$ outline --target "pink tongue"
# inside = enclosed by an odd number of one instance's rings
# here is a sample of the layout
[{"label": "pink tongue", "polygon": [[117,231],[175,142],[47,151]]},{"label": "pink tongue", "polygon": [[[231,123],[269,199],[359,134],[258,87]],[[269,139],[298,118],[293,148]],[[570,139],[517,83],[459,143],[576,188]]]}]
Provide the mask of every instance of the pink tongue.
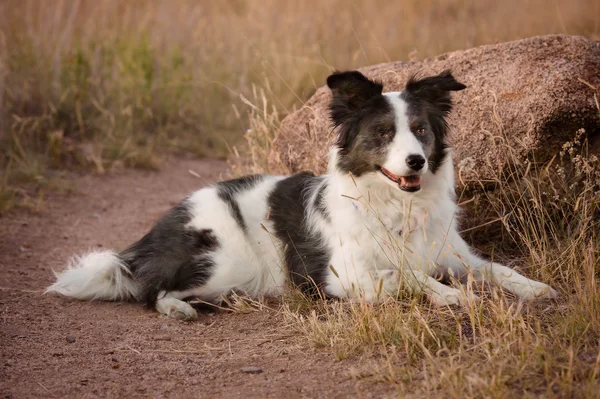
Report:
[{"label": "pink tongue", "polygon": [[414,187],[418,187],[420,185],[421,181],[421,180],[420,176],[403,176],[401,177],[400,178],[400,183],[399,181],[400,186]]}]

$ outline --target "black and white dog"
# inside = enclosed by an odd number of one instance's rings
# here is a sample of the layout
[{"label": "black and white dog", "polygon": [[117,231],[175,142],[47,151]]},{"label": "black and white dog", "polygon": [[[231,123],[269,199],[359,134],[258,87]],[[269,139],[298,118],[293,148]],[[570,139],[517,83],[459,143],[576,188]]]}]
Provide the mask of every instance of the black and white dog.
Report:
[{"label": "black and white dog", "polygon": [[458,233],[452,155],[446,143],[447,125],[445,120],[452,107],[450,92],[465,89],[448,71],[432,77],[410,79],[403,92],[382,93],[383,86],[356,71],[331,74],[326,81],[334,96],[330,105],[331,118],[337,131],[337,139],[331,149],[328,174],[320,176],[304,173],[288,176],[255,175],[222,182],[195,192],[165,215],[147,235],[119,254],[111,251],[94,252],[75,258],[48,291],[84,300],[135,300],[145,302],[164,314],[181,319],[195,319],[196,311],[185,299],[196,298],[213,303],[233,292],[243,293],[253,297],[281,295],[287,283],[303,287],[316,287],[330,297],[375,301],[386,296],[396,296],[400,289],[425,293],[435,305],[458,304],[467,299],[466,291],[444,285],[433,277],[443,270],[460,277],[470,273],[477,280],[485,279],[525,299],[556,296],[556,292],[548,285],[528,279],[509,268],[475,256]]}]

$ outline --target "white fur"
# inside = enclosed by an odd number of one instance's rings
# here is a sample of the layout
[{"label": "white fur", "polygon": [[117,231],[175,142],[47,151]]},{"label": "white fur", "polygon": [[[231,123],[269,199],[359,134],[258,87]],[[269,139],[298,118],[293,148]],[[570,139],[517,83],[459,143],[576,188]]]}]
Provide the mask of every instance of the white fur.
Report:
[{"label": "white fur", "polygon": [[[336,272],[328,275],[326,290],[331,295],[342,297],[362,296],[371,301],[382,296],[379,287],[384,287],[387,294],[396,295],[403,284],[409,291],[426,293],[436,305],[456,304],[476,296],[442,284],[431,276],[450,269],[455,276],[463,276],[471,272],[477,280],[486,279],[525,299],[557,295],[552,288],[542,283],[531,280],[504,266],[484,260],[473,254],[470,248],[458,233],[457,220],[458,207],[455,202],[454,175],[451,150],[435,174],[427,173],[427,163],[422,171],[421,191],[413,193],[405,193],[378,171],[357,177],[340,174],[336,169],[337,150],[332,147],[328,174],[324,177],[329,185],[326,197],[332,220],[330,225],[309,212],[310,224],[328,238],[328,245],[335,250],[331,263]],[[425,155],[419,142],[410,130],[406,113],[407,106],[398,93],[386,93],[387,98],[394,107],[396,116],[396,134],[388,152],[385,168],[398,175],[410,174],[405,158],[412,154]]]},{"label": "white fur", "polygon": [[172,293],[167,294],[164,291],[160,293],[156,302],[156,307],[157,311],[168,316],[181,320],[193,320],[197,319],[197,312],[191,305],[186,302],[176,298]]},{"label": "white fur", "polygon": [[282,294],[286,279],[285,270],[276,240],[269,232],[273,227],[268,219],[267,198],[274,186],[282,177],[271,176],[252,189],[242,193],[236,198],[240,207],[245,213],[248,230],[246,235],[231,216],[228,205],[219,199],[216,188],[209,188],[197,191],[190,198],[193,216],[189,226],[197,230],[211,229],[218,238],[221,247],[211,256],[216,266],[207,283],[199,287],[179,292],[170,292],[171,296],[181,299],[194,296],[200,297],[207,301],[217,301],[232,291],[236,291],[254,297],[262,295],[269,296],[278,296]]},{"label": "white fur", "polygon": [[136,286],[128,277],[129,272],[127,268],[113,251],[96,251],[80,256],[73,257],[70,261],[66,270],[56,274],[57,281],[47,289],[45,293],[56,293],[82,300],[126,300],[136,296]]},{"label": "white fur", "polygon": [[[351,297],[360,295],[370,300],[379,297],[379,279],[383,279],[383,285],[393,296],[403,283],[410,291],[426,293],[437,305],[455,304],[468,298],[475,299],[473,295],[464,295],[460,290],[443,285],[431,276],[449,267],[455,276],[471,273],[479,280],[486,279],[525,299],[556,295],[555,291],[545,284],[528,279],[511,269],[482,259],[475,255],[458,233],[452,155],[449,149],[446,159],[435,174],[427,173],[427,163],[422,171],[421,191],[413,193],[405,193],[378,171],[358,177],[343,175],[335,170],[337,150],[331,149],[329,173],[326,177],[329,187],[327,198],[328,207],[332,212],[332,224],[328,225],[316,218],[310,221],[329,239],[329,244],[335,251],[331,262],[337,273],[329,275],[326,290],[330,295]],[[406,113],[406,104],[397,93],[387,93],[387,97],[394,107],[396,115],[396,134],[389,150],[384,166],[395,174],[402,175],[411,173],[406,164],[407,155],[414,154],[424,155],[422,147],[410,130]],[[388,273],[395,270],[400,273]]]},{"label": "white fur", "polygon": [[[421,143],[419,141],[411,131],[409,126],[407,112],[407,103],[400,98],[400,92],[391,92],[383,94],[394,109],[395,115],[396,132],[393,140],[389,148],[387,158],[385,162],[382,166],[393,173],[399,176],[405,176],[415,173],[407,165],[406,160],[409,155],[419,155],[426,159]],[[428,168],[428,163],[426,162],[423,168],[418,173],[423,174],[427,172]],[[383,179],[393,185],[393,182],[381,175]]]},{"label": "white fur", "polygon": [[[410,291],[426,293],[437,305],[455,304],[473,296],[464,294],[459,290],[442,284],[430,276],[449,267],[455,275],[464,275],[471,271],[478,280],[486,279],[525,299],[556,295],[548,285],[531,280],[504,266],[486,261],[474,255],[457,231],[456,215],[458,210],[454,200],[454,183],[451,154],[447,158],[435,174],[428,173],[422,177],[422,189],[415,193],[405,193],[370,174],[358,178],[331,173],[326,177],[330,188],[327,193],[327,199],[333,223],[329,226],[316,218],[312,221],[329,240],[329,245],[335,249],[331,263],[338,274],[329,274],[326,290],[329,294],[342,297],[362,296],[370,301],[378,297],[379,279],[383,279],[383,285],[390,294],[395,295],[403,282]],[[399,273],[388,273],[395,270]]]}]

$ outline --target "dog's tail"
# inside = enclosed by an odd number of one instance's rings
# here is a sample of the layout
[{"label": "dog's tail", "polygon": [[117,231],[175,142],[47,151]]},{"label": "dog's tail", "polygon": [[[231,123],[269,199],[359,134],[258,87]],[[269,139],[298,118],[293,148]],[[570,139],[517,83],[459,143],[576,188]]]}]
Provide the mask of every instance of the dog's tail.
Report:
[{"label": "dog's tail", "polygon": [[116,253],[112,251],[96,251],[72,258],[66,270],[55,274],[57,278],[56,282],[47,289],[44,293],[56,293],[82,300],[99,300],[120,301],[135,298],[137,290],[126,262]]}]

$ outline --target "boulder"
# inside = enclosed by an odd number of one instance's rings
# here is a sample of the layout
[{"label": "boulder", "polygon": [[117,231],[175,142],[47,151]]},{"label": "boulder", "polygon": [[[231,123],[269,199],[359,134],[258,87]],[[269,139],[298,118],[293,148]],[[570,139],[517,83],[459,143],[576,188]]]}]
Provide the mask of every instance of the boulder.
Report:
[{"label": "boulder", "polygon": [[[411,74],[425,75],[436,74],[449,68],[457,80],[467,85],[467,89],[453,94],[455,108],[450,118],[450,141],[455,151],[455,164],[460,172],[459,186],[475,179],[491,179],[509,165],[510,156],[506,146],[513,148],[519,156],[541,162],[551,159],[566,141],[571,140],[579,129],[584,128],[596,153],[600,152],[600,115],[594,97],[600,87],[600,42],[577,36],[561,35],[549,35],[448,53],[435,58],[416,62],[393,62],[361,68],[361,72],[384,83],[384,91],[400,91]],[[333,135],[327,109],[331,94],[327,88],[321,86],[301,109],[289,115],[282,121],[269,158],[270,172],[287,173],[306,170],[322,173],[326,170],[328,148]]]}]

